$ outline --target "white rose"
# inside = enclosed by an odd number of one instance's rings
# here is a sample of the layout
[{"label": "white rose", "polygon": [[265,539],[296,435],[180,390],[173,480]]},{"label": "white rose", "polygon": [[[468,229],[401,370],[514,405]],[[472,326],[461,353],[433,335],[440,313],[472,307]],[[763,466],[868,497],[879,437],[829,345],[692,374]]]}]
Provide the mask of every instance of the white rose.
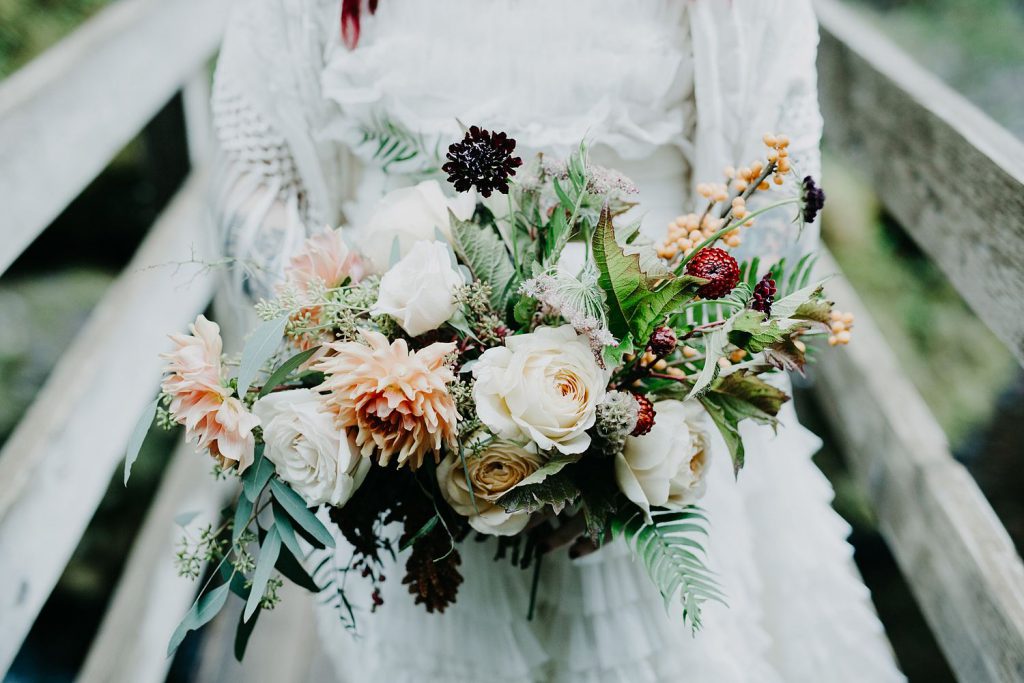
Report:
[{"label": "white rose", "polygon": [[390,315],[410,336],[417,336],[441,326],[454,315],[458,307],[454,297],[457,289],[464,284],[464,279],[454,265],[447,245],[438,241],[420,241],[415,244],[409,253],[384,274],[380,282],[378,298],[371,311],[373,315]]},{"label": "white rose", "polygon": [[299,389],[268,394],[254,404],[253,411],[262,422],[266,457],[275,464],[277,475],[303,497],[311,507],[325,503],[341,507],[362,483],[371,465],[370,460],[362,457],[346,435],[335,426],[333,417],[323,406],[317,394],[309,389]]},{"label": "white rose", "polygon": [[[515,535],[523,530],[529,521],[530,513],[521,511],[508,514],[496,501],[504,494],[538,469],[543,462],[543,457],[518,445],[503,440],[493,440],[476,453],[470,453],[467,448],[465,469],[458,453],[449,454],[437,467],[436,474],[442,495],[455,512],[468,518],[470,526],[478,532],[490,535],[505,536]],[[472,495],[468,484],[472,482]]]},{"label": "white rose", "polygon": [[446,197],[437,181],[424,181],[415,186],[403,188],[389,192],[378,203],[369,221],[359,229],[359,248],[377,273],[384,272],[389,266],[393,243],[397,237],[401,256],[407,255],[417,241],[435,239],[438,229],[446,238],[450,238],[449,208],[460,220],[467,220],[472,217],[475,207],[475,193],[461,193],[453,198]]},{"label": "white rose", "polygon": [[710,454],[705,411],[697,401],[664,400],[654,403],[655,423],[650,432],[644,436],[627,438],[623,452],[616,456],[616,479],[622,492],[649,515],[652,507],[681,507],[694,502],[703,496],[706,488],[705,478]]},{"label": "white rose", "polygon": [[590,446],[591,437],[585,432],[595,424],[597,406],[604,398],[609,377],[596,360],[586,337],[578,336],[570,325],[555,328],[541,326],[533,333],[508,337],[504,346],[488,349],[473,368],[475,378],[474,397],[479,419],[497,435],[505,439],[532,440],[542,450],[555,449],[565,454],[581,453]]}]

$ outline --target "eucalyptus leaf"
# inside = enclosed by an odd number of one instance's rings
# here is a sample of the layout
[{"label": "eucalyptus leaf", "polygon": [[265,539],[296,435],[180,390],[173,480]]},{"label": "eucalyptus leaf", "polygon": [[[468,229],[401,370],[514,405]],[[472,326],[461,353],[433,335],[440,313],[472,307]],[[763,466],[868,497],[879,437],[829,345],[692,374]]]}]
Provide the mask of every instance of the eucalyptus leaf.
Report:
[{"label": "eucalyptus leaf", "polygon": [[412,546],[419,540],[427,535],[436,527],[440,520],[440,516],[435,514],[411,537],[400,546],[399,551],[403,551]]},{"label": "eucalyptus leaf", "polygon": [[281,538],[276,526],[270,527],[260,549],[252,579],[252,586],[243,613],[243,621],[248,621],[256,611],[263,598],[267,584],[278,558],[281,548]]},{"label": "eucalyptus leaf", "polygon": [[198,511],[188,511],[179,514],[174,517],[174,523],[178,526],[184,528],[200,514]]},{"label": "eucalyptus leaf", "polygon": [[401,259],[401,244],[398,236],[395,236],[392,240],[389,257],[389,269],[395,266]]},{"label": "eucalyptus leaf", "polygon": [[288,486],[278,479],[272,479],[270,485],[274,497],[281,505],[291,518],[295,522],[321,544],[329,548],[335,548],[335,542],[333,537],[311,510],[308,509],[304,500]]},{"label": "eucalyptus leaf", "polygon": [[276,503],[272,506],[275,525],[286,548],[297,558],[302,558],[304,553],[300,545],[293,526],[290,519],[283,509],[279,504]]},{"label": "eucalyptus leaf", "polygon": [[247,496],[243,490],[243,495],[239,496],[236,507],[233,519],[232,534],[232,544],[237,543],[240,537],[248,526],[254,506],[254,501]]},{"label": "eucalyptus leaf", "polygon": [[181,621],[170,639],[167,652],[168,657],[172,656],[190,631],[196,630],[208,623],[219,613],[226,603],[230,587],[229,583],[225,583],[216,587],[199,597]]},{"label": "eucalyptus leaf", "polygon": [[263,322],[252,333],[244,346],[237,376],[238,396],[244,398],[252,382],[259,373],[264,365],[274,354],[281,344],[287,322],[287,317],[282,317],[277,319]]},{"label": "eucalyptus leaf", "polygon": [[285,383],[292,372],[299,367],[315,354],[321,348],[318,346],[302,352],[293,356],[286,361],[272,373],[257,396],[261,398],[270,393],[279,386]]},{"label": "eucalyptus leaf", "polygon": [[236,661],[242,662],[252,633],[258,620],[262,608],[258,608],[248,621],[244,618],[244,614],[240,613],[235,635],[233,651]]},{"label": "eucalyptus leaf", "polygon": [[266,444],[258,444],[255,449],[254,462],[242,475],[243,493],[251,502],[255,502],[274,473],[274,465],[264,454]]},{"label": "eucalyptus leaf", "polygon": [[144,409],[132,431],[128,442],[125,459],[123,480],[125,487],[129,480],[132,467],[138,456],[155,416],[159,399],[154,399]]}]

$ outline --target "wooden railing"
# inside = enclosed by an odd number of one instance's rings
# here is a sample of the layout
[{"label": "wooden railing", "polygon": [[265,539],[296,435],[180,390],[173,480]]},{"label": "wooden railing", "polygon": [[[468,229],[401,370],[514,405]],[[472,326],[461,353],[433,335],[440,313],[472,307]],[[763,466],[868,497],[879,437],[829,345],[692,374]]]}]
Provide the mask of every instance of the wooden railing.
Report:
[{"label": "wooden railing", "polygon": [[[822,32],[818,71],[827,144],[866,168],[883,203],[958,289],[979,316],[1024,362],[1024,145],[912,60],[835,0],[816,1]],[[870,497],[882,531],[949,662],[961,681],[1024,681],[1024,566],[1005,530],[971,476],[953,459],[944,433],[907,377],[851,286],[840,278],[829,283],[830,295],[857,314],[856,342],[820,363],[816,392],[855,474]],[[824,272],[840,272],[828,254],[819,265]]]},{"label": "wooden railing", "polygon": [[[6,671],[71,555],[121,459],[134,420],[155,389],[165,331],[179,329],[208,303],[213,284],[203,275],[184,285],[153,265],[190,258],[206,227],[202,198],[203,168],[209,137],[207,63],[217,47],[229,0],[120,0],[0,87],[0,192],[5,238],[0,244],[0,272],[7,267],[176,91],[184,91],[190,150],[196,171],[153,227],[135,257],[98,306],[0,453],[0,673]],[[817,0],[823,31],[820,59],[822,100],[828,144],[871,170],[880,197],[1017,357],[1024,361],[1024,167],[1024,146],[833,0]],[[857,343],[823,361],[817,370],[817,396],[874,508],[889,544],[954,670],[964,682],[1024,680],[1024,568],[1006,533],[973,480],[952,457],[944,435],[849,284],[840,276],[829,285],[832,295],[857,314]],[[175,453],[129,557],[79,679],[86,681],[157,682],[166,678],[166,638],[194,596],[195,585],[173,575],[174,515],[188,509],[214,514],[222,499],[203,462],[184,448]],[[210,679],[224,679],[219,662],[206,668]],[[819,269],[839,272],[826,253]]]},{"label": "wooden railing", "polygon": [[[0,273],[12,262],[179,90],[183,92],[195,172],[152,228],[134,258],[99,303],[0,452],[0,674],[6,671],[68,562],[121,460],[134,422],[155,391],[159,373],[158,353],[166,348],[166,332],[181,328],[208,304],[213,285],[202,273],[189,282],[170,278],[170,269],[150,267],[192,257],[192,247],[205,243],[202,163],[209,145],[207,65],[220,43],[228,0],[120,0],[0,86],[0,201],[4,239],[0,241]],[[169,563],[173,542],[171,518],[183,509],[176,504],[156,505],[127,565],[111,612],[92,650],[106,653],[99,667],[90,662],[91,680],[161,681],[166,672],[166,635],[194,597],[194,586],[176,579],[169,564],[142,573],[134,568],[151,553]],[[164,486],[176,486],[180,504],[202,509],[216,500],[204,472],[174,463]],[[110,623],[130,623],[131,637],[115,633]],[[116,664],[121,675],[111,678],[103,668]]]}]

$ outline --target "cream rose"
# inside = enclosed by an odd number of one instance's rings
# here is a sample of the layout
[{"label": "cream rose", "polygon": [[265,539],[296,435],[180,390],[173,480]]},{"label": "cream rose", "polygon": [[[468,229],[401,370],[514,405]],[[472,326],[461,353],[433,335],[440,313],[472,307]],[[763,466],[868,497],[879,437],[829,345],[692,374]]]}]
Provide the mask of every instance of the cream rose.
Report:
[{"label": "cream rose", "polygon": [[[504,494],[539,468],[543,462],[542,457],[516,444],[500,440],[493,440],[476,453],[469,453],[467,448],[465,469],[459,455],[455,453],[448,456],[439,464],[436,472],[441,493],[454,510],[467,518],[472,528],[481,533],[499,536],[515,535],[524,529],[531,515],[526,512],[507,513],[496,501]],[[472,495],[469,487],[472,483]]]},{"label": "cream rose", "polygon": [[476,379],[473,393],[479,419],[499,437],[515,440],[530,439],[543,451],[554,449],[565,454],[581,453],[589,447],[591,439],[587,431],[595,422],[596,407],[605,397],[608,376],[595,359],[587,338],[578,335],[570,325],[555,328],[541,326],[533,333],[508,337],[504,346],[487,349],[472,370]]},{"label": "cream rose", "polygon": [[303,497],[310,506],[325,504],[342,506],[362,483],[371,465],[370,460],[360,456],[359,451],[335,425],[333,416],[324,406],[316,393],[306,388],[269,394],[258,400],[252,408],[263,426],[266,457],[275,464],[277,475]]},{"label": "cream rose", "polygon": [[359,229],[359,241],[360,251],[378,274],[388,269],[394,240],[398,240],[400,254],[405,257],[417,241],[434,239],[438,229],[446,238],[450,238],[449,209],[461,220],[469,220],[475,209],[475,193],[461,193],[454,198],[446,197],[437,181],[425,181],[415,186],[399,189],[388,193],[379,201],[368,222]]},{"label": "cream rose", "polygon": [[421,241],[415,243],[409,253],[385,273],[380,282],[378,299],[371,311],[374,315],[389,314],[409,335],[417,336],[440,326],[450,319],[458,308],[454,298],[456,290],[464,283],[463,277],[453,264],[449,249],[444,243],[437,241]]},{"label": "cream rose", "polygon": [[665,400],[654,403],[655,423],[651,431],[644,436],[627,438],[623,452],[616,456],[615,468],[618,485],[625,495],[649,514],[652,507],[681,507],[694,502],[703,496],[706,488],[705,479],[710,453],[705,411],[698,401]]}]

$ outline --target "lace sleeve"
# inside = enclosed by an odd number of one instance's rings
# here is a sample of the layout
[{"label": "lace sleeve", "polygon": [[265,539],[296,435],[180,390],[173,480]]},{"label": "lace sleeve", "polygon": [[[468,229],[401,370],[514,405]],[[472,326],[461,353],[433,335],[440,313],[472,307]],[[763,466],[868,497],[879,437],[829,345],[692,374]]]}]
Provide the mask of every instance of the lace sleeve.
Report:
[{"label": "lace sleeve", "polygon": [[325,114],[317,83],[323,36],[317,32],[323,24],[313,13],[317,3],[288,0],[240,2],[228,25],[217,67],[212,103],[217,150],[211,198],[216,229],[214,235],[216,250],[227,263],[217,297],[218,316],[229,325],[229,335],[237,338],[253,325],[252,303],[271,293],[289,256],[297,250],[309,234],[336,220],[332,188],[337,182],[339,152],[314,139]]},{"label": "lace sleeve", "polygon": [[[818,106],[816,62],[818,30],[810,0],[732,0],[729,4],[715,0],[697,0],[693,8],[697,108],[698,114],[696,178],[717,179],[726,165],[745,165],[764,156],[763,133],[787,134],[793,141],[790,150],[795,173],[782,189],[756,194],[749,207],[755,209],[793,195],[800,178],[820,175],[820,143],[822,123]],[[740,260],[758,255],[763,263],[793,258],[817,248],[818,227],[794,222],[797,210],[791,205],[761,216],[754,227],[743,232],[743,244],[734,252]]]}]

